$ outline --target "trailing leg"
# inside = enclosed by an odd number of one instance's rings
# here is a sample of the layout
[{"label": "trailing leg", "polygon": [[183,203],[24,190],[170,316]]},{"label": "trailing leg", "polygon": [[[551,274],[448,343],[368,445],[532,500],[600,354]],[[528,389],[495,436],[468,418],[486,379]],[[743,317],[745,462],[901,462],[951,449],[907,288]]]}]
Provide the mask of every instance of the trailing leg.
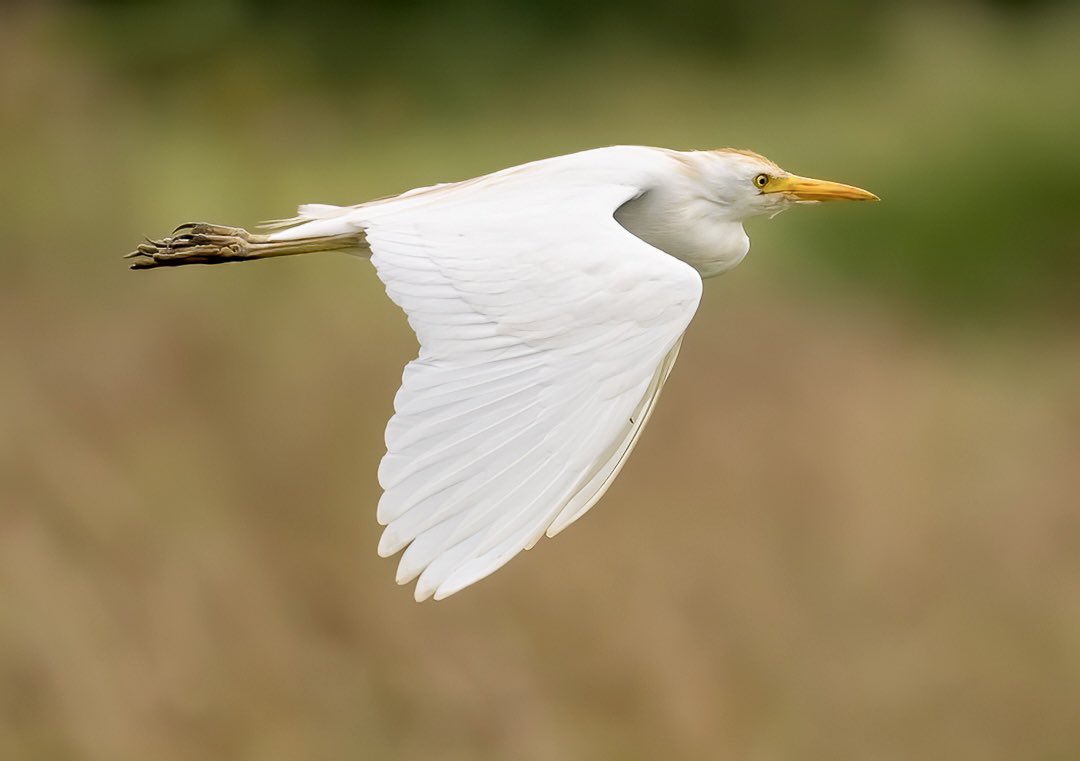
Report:
[{"label": "trailing leg", "polygon": [[201,223],[187,223],[175,229],[172,236],[157,240],[147,240],[125,256],[133,259],[131,269],[143,269],[191,264],[214,264],[328,251],[366,248],[366,241],[362,232],[274,241],[271,236],[251,233],[244,229]]}]

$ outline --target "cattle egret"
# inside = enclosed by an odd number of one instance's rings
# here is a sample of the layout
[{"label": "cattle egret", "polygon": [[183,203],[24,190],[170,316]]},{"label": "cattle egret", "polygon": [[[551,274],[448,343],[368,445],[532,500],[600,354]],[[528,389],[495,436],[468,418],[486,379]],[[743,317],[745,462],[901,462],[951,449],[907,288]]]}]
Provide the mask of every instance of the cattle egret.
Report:
[{"label": "cattle egret", "polygon": [[878,200],[874,194],[853,186],[792,175],[755,152],[730,149],[688,152],[620,145],[537,161],[466,181],[424,187],[355,206],[303,205],[295,218],[272,224],[269,235],[209,224],[183,224],[170,237],[142,244],[131,255],[134,269],[227,262],[341,249],[369,257],[390,298],[404,310],[419,342],[419,356],[406,366],[385,436],[386,450],[377,474],[383,491],[376,514],[384,529],[377,551],[384,557],[403,551],[396,578],[401,585],[416,579],[415,599],[444,598],[492,573],[545,535],[555,536],[597,503],[624,465],[654,407],[700,299],[703,279],[733,269],[750,249],[743,222],[750,217],[776,214],[797,203],[837,200]]}]

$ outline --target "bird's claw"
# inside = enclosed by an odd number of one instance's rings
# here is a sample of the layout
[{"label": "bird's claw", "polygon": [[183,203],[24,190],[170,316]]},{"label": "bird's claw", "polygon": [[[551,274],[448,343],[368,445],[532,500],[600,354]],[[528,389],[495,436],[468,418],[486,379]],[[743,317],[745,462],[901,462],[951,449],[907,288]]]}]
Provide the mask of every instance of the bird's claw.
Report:
[{"label": "bird's claw", "polygon": [[244,229],[203,223],[186,223],[177,227],[171,236],[156,240],[148,238],[123,257],[136,260],[131,264],[131,269],[146,269],[164,266],[177,266],[187,264],[211,264],[243,260],[247,258],[256,237]]}]

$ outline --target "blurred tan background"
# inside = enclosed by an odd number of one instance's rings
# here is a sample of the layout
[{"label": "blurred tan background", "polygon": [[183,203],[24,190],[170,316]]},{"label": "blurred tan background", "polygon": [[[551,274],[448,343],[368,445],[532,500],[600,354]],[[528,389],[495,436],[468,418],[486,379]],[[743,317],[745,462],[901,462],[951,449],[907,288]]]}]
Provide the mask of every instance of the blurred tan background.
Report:
[{"label": "blurred tan background", "polygon": [[[0,13],[0,759],[204,759],[1071,759],[1080,757],[1080,103],[1080,11],[1074,3],[711,3],[539,2],[454,6],[435,3],[69,2],[9,3]],[[656,417],[620,479],[588,518],[455,598],[421,606],[393,582],[395,561],[376,558],[376,468],[399,374],[416,344],[366,262],[334,255],[231,266],[130,273],[119,255],[189,219],[250,226],[307,202],[350,203],[558,153],[612,143],[752,148],[801,173],[861,184],[885,199],[875,206],[805,208],[749,225],[754,249],[739,270],[711,282]]]}]

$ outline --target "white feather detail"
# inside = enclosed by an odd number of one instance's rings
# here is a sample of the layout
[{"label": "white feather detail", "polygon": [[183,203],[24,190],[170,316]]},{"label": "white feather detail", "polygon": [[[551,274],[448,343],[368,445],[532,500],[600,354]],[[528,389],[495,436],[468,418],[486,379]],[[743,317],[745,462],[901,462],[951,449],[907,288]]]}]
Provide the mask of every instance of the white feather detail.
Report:
[{"label": "white feather detail", "polygon": [[386,434],[387,452],[380,466],[379,521],[386,526],[378,551],[385,556],[405,548],[396,576],[400,584],[417,578],[416,599],[443,598],[492,573],[546,533],[553,535],[583,515],[608,488],[640,435],[677,354],[679,342],[700,301],[701,278],[693,268],[638,239],[614,220],[620,205],[648,190],[654,174],[671,170],[665,153],[620,147],[533,163],[464,183],[437,186],[355,208],[303,207],[304,223],[275,237],[317,227],[365,232],[375,266],[391,298],[404,309],[420,343],[419,356],[406,367]]}]

